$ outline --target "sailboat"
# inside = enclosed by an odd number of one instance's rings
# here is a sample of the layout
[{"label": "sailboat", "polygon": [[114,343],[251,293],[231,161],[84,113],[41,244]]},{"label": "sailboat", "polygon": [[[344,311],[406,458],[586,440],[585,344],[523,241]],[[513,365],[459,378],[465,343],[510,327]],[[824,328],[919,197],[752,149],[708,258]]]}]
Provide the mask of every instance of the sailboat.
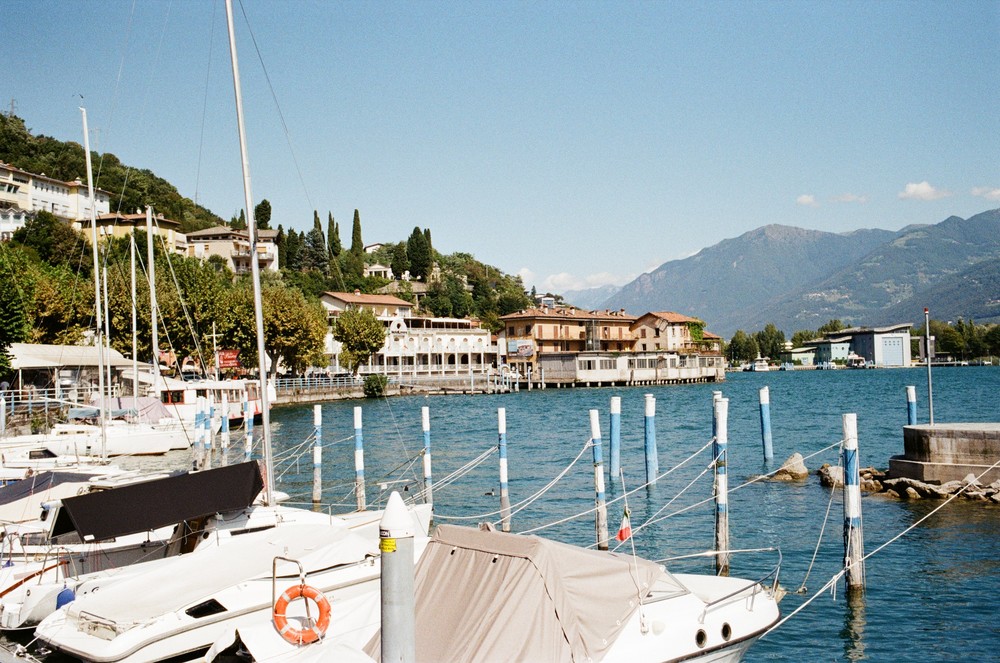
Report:
[{"label": "sailboat", "polygon": [[[364,511],[335,517],[275,505],[275,496],[259,266],[256,260],[251,260],[260,379],[261,384],[264,473],[262,503],[253,512],[274,513],[273,525],[232,538],[223,545],[204,546],[188,555],[128,567],[119,572],[79,583],[75,599],[41,621],[36,630],[37,638],[51,648],[88,661],[137,663],[190,657],[203,652],[226,633],[272,612],[274,582],[288,583],[308,575],[312,587],[333,602],[358,599],[369,604],[379,585],[378,511]],[[253,210],[231,0],[226,5],[247,211]],[[418,541],[427,541],[431,504],[414,505],[409,512]],[[249,223],[251,253],[256,255],[256,223]],[[346,621],[331,626],[333,636],[345,635]],[[353,634],[360,642],[366,631]],[[373,628],[367,619],[365,629]]]}]

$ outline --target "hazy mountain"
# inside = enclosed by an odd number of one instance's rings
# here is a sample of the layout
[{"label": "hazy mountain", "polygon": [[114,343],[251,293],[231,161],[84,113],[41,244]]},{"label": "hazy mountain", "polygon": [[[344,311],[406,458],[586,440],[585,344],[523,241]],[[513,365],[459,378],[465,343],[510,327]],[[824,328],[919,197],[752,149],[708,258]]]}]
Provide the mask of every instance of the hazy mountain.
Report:
[{"label": "hazy mountain", "polygon": [[881,230],[867,230],[838,234],[779,225],[768,225],[709,247],[690,257],[665,263],[652,272],[642,275],[604,302],[602,308],[623,308],[636,316],[648,311],[671,310],[704,319],[710,330],[728,337],[735,329],[746,326],[747,316],[764,303],[809,284],[820,282],[832,273],[849,265],[894,237],[897,233]]},{"label": "hazy mountain", "polygon": [[619,286],[611,285],[607,285],[586,289],[565,291],[562,295],[564,302],[583,309],[597,309],[602,307],[605,302],[620,290]]},{"label": "hazy mountain", "polygon": [[921,320],[925,304],[937,319],[952,319],[960,315],[982,321],[1000,314],[1000,210],[991,210],[965,220],[954,216],[934,225],[913,225],[896,232],[875,229],[839,234],[768,225],[705,249],[689,259],[669,262],[630,283],[602,305],[609,308],[624,307],[635,315],[652,310],[673,310],[705,319],[710,330],[728,337],[738,328],[755,332],[771,321],[789,335],[799,329],[813,329],[836,317],[848,324],[873,325]]}]

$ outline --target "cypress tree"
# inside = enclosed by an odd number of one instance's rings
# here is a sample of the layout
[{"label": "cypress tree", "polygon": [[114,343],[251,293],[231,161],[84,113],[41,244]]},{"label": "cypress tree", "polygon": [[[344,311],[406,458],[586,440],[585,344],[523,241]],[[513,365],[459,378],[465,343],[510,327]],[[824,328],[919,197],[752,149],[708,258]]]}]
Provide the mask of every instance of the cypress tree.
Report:
[{"label": "cypress tree", "polygon": [[257,229],[270,229],[270,221],[272,212],[271,205],[267,199],[263,199],[254,209],[254,221],[255,219]]},{"label": "cypress tree", "polygon": [[339,236],[339,231],[334,220],[332,213],[328,213],[327,235],[328,253],[331,260],[337,259],[341,251],[341,246]]},{"label": "cypress tree", "polygon": [[358,256],[362,256],[364,252],[364,245],[362,239],[361,225],[359,211],[356,209],[354,213],[354,218],[353,222],[351,252]]}]

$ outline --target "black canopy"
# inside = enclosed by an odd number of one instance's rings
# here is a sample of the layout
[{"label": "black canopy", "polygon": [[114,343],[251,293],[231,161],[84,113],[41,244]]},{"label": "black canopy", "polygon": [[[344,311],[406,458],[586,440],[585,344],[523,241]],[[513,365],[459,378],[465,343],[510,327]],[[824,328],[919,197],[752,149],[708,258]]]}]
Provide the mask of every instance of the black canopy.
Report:
[{"label": "black canopy", "polygon": [[76,530],[83,541],[104,540],[123,535],[145,531],[216,513],[239,510],[250,506],[264,486],[257,461],[251,461],[234,465],[184,474],[63,499],[63,508],[69,517],[70,527]]}]

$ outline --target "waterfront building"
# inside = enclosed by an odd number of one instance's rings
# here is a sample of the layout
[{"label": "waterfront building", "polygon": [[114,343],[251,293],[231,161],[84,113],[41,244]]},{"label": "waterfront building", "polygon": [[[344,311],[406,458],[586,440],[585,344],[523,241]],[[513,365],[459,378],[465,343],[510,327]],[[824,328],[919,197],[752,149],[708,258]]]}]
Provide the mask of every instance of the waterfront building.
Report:
[{"label": "waterfront building", "polygon": [[[65,181],[22,170],[10,164],[0,162],[0,208],[4,208],[0,220],[0,239],[9,239],[13,232],[24,226],[28,218],[33,214],[43,210],[51,213],[59,218],[73,222],[91,219],[91,204],[87,185],[78,178],[72,181]],[[110,210],[110,193],[95,188],[95,215],[107,214]]]},{"label": "waterfront building", "polygon": [[332,324],[336,317],[350,308],[370,310],[386,327],[386,340],[381,349],[372,356],[360,372],[394,375],[403,380],[408,376],[422,377],[429,376],[468,375],[472,373],[487,374],[497,365],[497,347],[489,330],[482,328],[476,320],[413,315],[413,304],[392,295],[355,293],[337,292],[324,292],[320,299],[331,323],[331,331],[327,333],[326,350],[331,357],[331,371],[339,372],[344,369],[339,359],[341,344],[332,337]]},{"label": "waterfront building", "polygon": [[828,333],[822,338],[804,342],[803,347],[790,351],[794,353],[801,352],[803,357],[811,351],[814,355],[814,363],[818,365],[833,363],[846,363],[849,356],[854,355],[864,359],[866,364],[878,367],[911,367],[910,336],[911,323],[904,323],[879,327],[856,327]]},{"label": "waterfront building", "polygon": [[[188,233],[186,237],[189,256],[205,260],[212,256],[218,256],[225,260],[228,267],[237,274],[249,272],[251,268],[251,251],[248,230],[236,230],[223,225],[211,228]],[[256,250],[259,267],[274,272],[279,270],[278,248],[276,242],[278,231],[260,228],[257,232],[257,243]]]},{"label": "waterfront building", "polygon": [[[137,229],[146,232],[146,212],[137,210],[134,214],[124,214],[117,212],[102,214],[96,218],[99,234],[102,239],[109,236],[119,238],[127,237]],[[181,224],[177,221],[166,218],[161,214],[156,214],[153,218],[152,231],[154,235],[160,238],[161,246],[170,253],[180,255],[187,255],[188,245],[186,236],[180,232]],[[85,220],[73,224],[74,229],[88,236],[90,227],[89,221]],[[141,252],[145,250],[145,246],[139,247]]]}]

